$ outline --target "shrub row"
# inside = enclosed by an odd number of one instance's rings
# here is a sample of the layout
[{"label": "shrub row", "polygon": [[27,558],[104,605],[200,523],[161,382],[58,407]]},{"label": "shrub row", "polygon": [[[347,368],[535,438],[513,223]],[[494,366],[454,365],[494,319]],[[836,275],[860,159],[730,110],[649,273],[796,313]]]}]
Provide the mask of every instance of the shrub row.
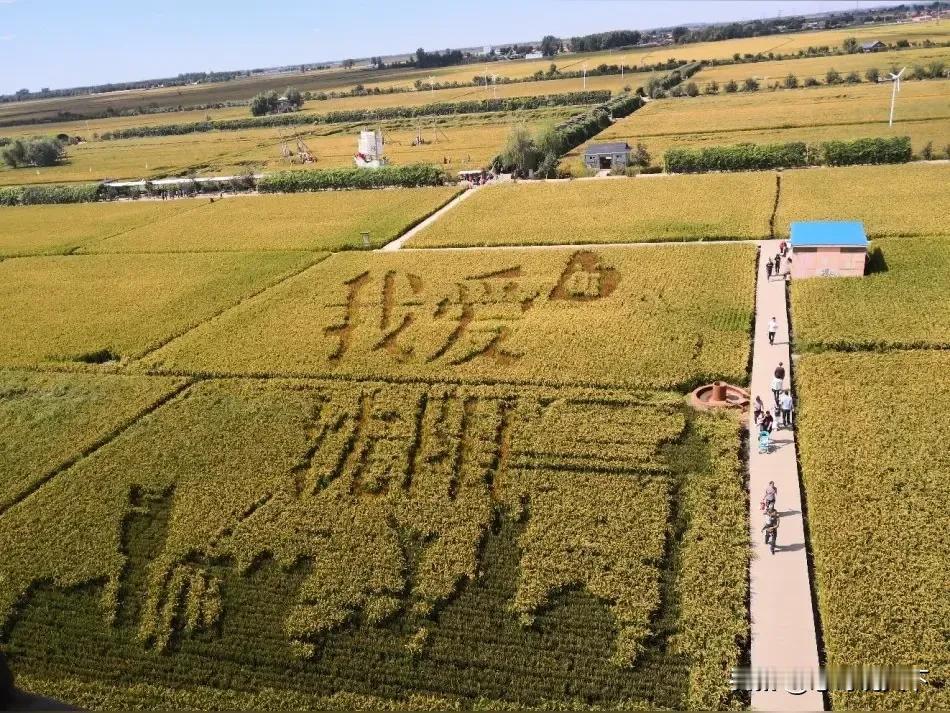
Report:
[{"label": "shrub row", "polygon": [[835,166],[866,164],[904,163],[912,160],[912,149],[910,137],[903,136],[886,138],[864,138],[847,141],[829,141],[821,143],[819,157],[820,163]]},{"label": "shrub row", "polygon": [[5,206],[72,203],[91,202],[100,199],[100,184],[79,184],[77,185],[51,185],[15,186],[0,188],[0,205]]},{"label": "shrub row", "polygon": [[805,142],[793,142],[773,144],[742,144],[731,146],[717,146],[694,149],[690,148],[670,148],[665,153],[666,170],[675,173],[698,173],[712,171],[731,171],[756,170],[801,166],[807,165],[807,148]]},{"label": "shrub row", "polygon": [[267,175],[257,181],[257,189],[263,193],[290,192],[301,192],[334,189],[366,189],[393,186],[408,187],[431,186],[444,184],[445,176],[440,167],[428,164],[414,164],[403,166],[388,166],[370,170],[357,168],[345,168],[305,171],[285,171]]},{"label": "shrub row", "polygon": [[625,117],[643,105],[643,98],[635,94],[624,94],[612,99],[584,114],[577,117],[572,117],[558,126],[557,130],[561,137],[561,154],[565,153],[580,145],[594,136],[611,124],[611,117],[615,119]]},{"label": "shrub row", "polygon": [[803,142],[759,145],[749,143],[730,146],[718,146],[695,149],[689,148],[672,148],[667,150],[664,156],[666,171],[673,173],[698,173],[712,171],[735,171],[798,167],[808,165],[825,165],[838,166],[868,164],[904,163],[912,159],[911,138],[904,136],[885,138],[864,138],[851,140],[829,141],[808,145]]},{"label": "shrub row", "polygon": [[517,97],[434,103],[420,106],[401,106],[354,110],[338,111],[320,114],[300,114],[294,113],[225,120],[216,120],[177,124],[132,127],[104,133],[100,137],[105,140],[159,136],[178,135],[219,130],[237,130],[281,126],[342,123],[446,115],[509,111],[547,107],[599,103],[607,101],[611,94],[610,90],[593,90],[542,96]]}]

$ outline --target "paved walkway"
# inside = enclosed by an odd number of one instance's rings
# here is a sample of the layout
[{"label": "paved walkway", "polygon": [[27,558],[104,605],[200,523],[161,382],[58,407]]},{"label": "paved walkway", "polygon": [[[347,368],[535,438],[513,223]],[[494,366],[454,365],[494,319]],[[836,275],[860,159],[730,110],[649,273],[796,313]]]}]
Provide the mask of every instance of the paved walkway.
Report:
[{"label": "paved walkway", "polygon": [[[752,707],[756,710],[822,710],[823,701],[820,693],[809,691],[801,695],[791,695],[784,690],[786,683],[781,677],[794,670],[812,672],[818,667],[817,641],[806,554],[796,448],[793,430],[776,430],[773,435],[773,451],[767,454],[758,453],[757,430],[752,422],[749,464],[750,522],[753,556],[750,566],[751,664],[753,672],[770,669],[779,676],[775,692],[752,692]],[[756,303],[756,317],[751,384],[751,397],[760,396],[767,407],[775,405],[770,388],[775,368],[781,361],[786,367],[785,387],[789,387],[791,372],[785,286],[781,279],[767,280],[763,259],[760,263]],[[778,490],[776,508],[781,516],[775,555],[771,554],[760,531],[764,521],[759,502],[770,480],[774,481]],[[762,258],[771,257],[777,253],[779,240],[761,242]],[[769,344],[767,336],[768,320],[774,316],[779,324],[774,346]]]},{"label": "paved walkway", "polygon": [[440,218],[446,213],[454,208],[461,202],[466,199],[479,190],[486,184],[467,189],[415,226],[404,233],[396,239],[379,248],[380,251],[390,251],[399,250],[403,244],[419,232]]}]

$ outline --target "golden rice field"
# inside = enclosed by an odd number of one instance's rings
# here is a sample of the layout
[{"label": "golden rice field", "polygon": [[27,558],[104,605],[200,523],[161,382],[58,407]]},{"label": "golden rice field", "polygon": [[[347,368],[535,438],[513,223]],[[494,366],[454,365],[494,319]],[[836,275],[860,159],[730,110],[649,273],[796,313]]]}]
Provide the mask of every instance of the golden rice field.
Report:
[{"label": "golden rice field", "polygon": [[795,325],[795,340],[799,351],[901,349],[931,348],[944,349],[950,347],[950,301],[946,298],[950,283],[950,236],[878,240],[872,244],[873,251],[881,251],[872,264],[876,271],[859,279],[840,278],[800,280],[792,283],[792,314]]},{"label": "golden rice field", "polygon": [[859,53],[821,57],[808,57],[799,59],[724,65],[703,69],[691,78],[701,88],[713,81],[718,82],[720,87],[731,80],[741,83],[745,78],[756,78],[764,87],[783,82],[787,74],[794,74],[801,84],[808,78],[815,78],[824,85],[828,69],[839,71],[843,79],[850,71],[858,72],[863,82],[865,70],[876,67],[884,77],[893,68],[898,71],[903,67],[911,68],[917,64],[925,66],[934,61],[940,61],[950,65],[950,46],[867,53]]},{"label": "golden rice field", "polygon": [[[346,124],[204,132],[177,136],[162,136],[91,142],[69,147],[67,161],[53,167],[12,169],[0,165],[0,185],[32,183],[89,182],[105,179],[159,177],[179,175],[230,175],[248,170],[261,171],[346,167],[352,166],[359,133],[367,124]],[[532,129],[562,121],[583,108],[561,107],[554,109],[444,117],[432,117],[383,123],[387,156],[393,164],[430,163],[441,165],[450,173],[486,165],[501,149],[512,125],[522,123]],[[298,137],[304,141],[316,158],[316,163],[295,164],[282,157],[281,147],[285,143],[296,154]],[[419,134],[425,143],[412,145]]]},{"label": "golden rice field", "polygon": [[[704,131],[728,132],[743,129],[780,129],[792,127],[887,122],[891,95],[891,85],[866,84],[840,85],[784,91],[725,94],[656,101],[616,123],[599,136],[607,138],[624,135],[635,136],[652,136]],[[950,82],[932,80],[903,83],[895,114],[895,122],[926,119],[950,119]]]},{"label": "golden rice field", "polygon": [[950,165],[913,163],[899,166],[868,166],[806,169],[782,172],[781,195],[775,219],[776,236],[787,237],[791,221],[801,220],[861,220],[869,237],[918,236],[950,234]]},{"label": "golden rice field", "polygon": [[[867,136],[910,136],[917,152],[929,141],[939,153],[950,143],[950,82],[935,80],[903,83],[895,114],[894,127],[888,127],[891,85],[866,84],[729,94],[657,100],[610,126],[589,142],[625,141],[631,145],[641,142],[645,144],[655,164],[661,164],[664,150],[673,147],[728,145],[745,142],[817,141],[835,139],[850,139]],[[573,173],[582,174],[584,145],[566,154],[564,163]]]},{"label": "golden rice field", "polygon": [[[708,246],[712,258],[733,276],[729,282],[700,280],[704,267],[689,247],[460,253],[338,253],[315,265],[318,255],[289,252],[83,255],[11,258],[0,267],[0,552],[0,642],[24,688],[86,707],[287,708],[542,706],[736,707],[727,679],[747,643],[747,523],[737,420],[685,409],[678,388],[714,378],[745,379],[756,255],[753,245]],[[269,219],[305,204],[303,196],[268,196],[271,207],[236,198],[193,210],[199,231],[204,210],[239,209],[229,220]],[[180,226],[170,217],[162,232],[174,235]],[[371,194],[313,196],[327,201]]]},{"label": "golden rice field", "polygon": [[[946,595],[947,553],[950,549],[947,528],[934,525],[949,522],[950,453],[940,435],[950,430],[950,384],[945,376],[950,368],[950,353],[943,351],[916,351],[881,354],[807,354],[797,363],[796,378],[801,405],[798,423],[801,469],[808,500],[808,518],[824,644],[828,660],[840,665],[862,665],[869,661],[913,661],[929,670],[929,681],[942,682],[950,675],[950,652],[946,639],[946,623],[950,618],[950,600]],[[831,695],[835,709],[852,710],[877,708],[939,710],[950,707],[949,693],[944,686],[926,685],[916,692],[837,692]],[[904,317],[913,317],[919,304],[904,302]],[[909,289],[887,300],[891,305],[909,297]],[[945,313],[943,320],[944,342],[950,330]],[[885,240],[885,251],[896,243]],[[950,265],[943,260],[944,275]]]},{"label": "golden rice field", "polygon": [[248,107],[230,107],[232,108],[156,113],[83,120],[27,124],[4,127],[0,127],[0,136],[11,137],[30,137],[40,135],[54,135],[62,133],[80,137],[87,141],[95,141],[101,134],[127,128],[164,125],[175,123],[190,123],[211,120],[245,118],[249,116]]},{"label": "golden rice field", "polygon": [[142,354],[253,293],[321,259],[318,253],[194,253],[186,255],[82,255],[13,258],[0,262],[0,320],[4,325],[0,346],[0,365],[19,366],[52,362],[96,361],[112,356],[124,358]]},{"label": "golden rice field", "polygon": [[[91,142],[68,147],[66,161],[52,167],[11,169],[4,164],[0,169],[0,185],[36,183],[90,182],[107,179],[146,178],[205,173],[221,175],[266,165],[276,168],[281,164],[281,135],[290,136],[290,131],[269,128],[229,132],[210,132],[180,135]],[[317,126],[304,134],[306,141],[315,145],[320,137],[340,131],[351,132],[350,125]],[[355,152],[356,138],[351,141]],[[353,129],[353,135],[358,134],[358,129]]]},{"label": "golden rice field", "polygon": [[451,199],[459,191],[453,186],[355,191],[340,191],[279,195],[237,196],[211,201],[205,196],[191,199],[128,201],[64,205],[19,206],[0,209],[0,256],[64,253],[253,251],[263,250],[318,251],[363,248],[361,233],[368,232],[372,248],[387,243]]},{"label": "golden rice field", "polygon": [[691,241],[709,239],[760,239],[769,235],[769,219],[774,202],[776,186],[775,174],[761,172],[727,175],[663,176],[498,185],[486,187],[408,241],[407,247],[434,247]]},{"label": "golden rice field", "polygon": [[[543,251],[340,253],[153,353],[145,362],[150,368],[170,372],[299,376],[332,374],[366,378],[446,378],[468,381],[490,378],[550,383],[613,384],[668,388],[720,373],[740,382],[745,379],[752,286],[753,245],[713,246],[701,254],[685,246]],[[700,279],[710,260],[734,276],[727,283]],[[548,351],[553,339],[558,345],[558,359],[552,359]],[[709,329],[717,334],[712,341],[704,336]],[[618,328],[626,337],[616,339]]]},{"label": "golden rice field", "polygon": [[[21,497],[0,516],[0,546],[11,555],[0,562],[0,618],[20,686],[88,707],[179,707],[452,708],[482,705],[624,705],[711,708],[737,705],[726,684],[746,637],[745,512],[736,423],[728,418],[687,415],[674,394],[574,388],[302,380],[212,380],[182,385],[154,377],[139,377],[152,383],[148,413],[112,435],[106,446],[44,478],[30,498]],[[69,397],[96,384],[74,385],[75,377],[4,373],[0,389],[18,389],[18,398],[2,416],[12,432],[60,445],[79,413]],[[108,409],[116,387],[102,376],[101,409]],[[38,435],[22,417],[30,408],[43,411]],[[671,570],[663,552],[678,558]],[[66,420],[47,418],[56,409]]]},{"label": "golden rice field", "polygon": [[152,201],[115,203],[106,205],[96,203],[65,205],[47,205],[4,207],[0,212],[0,257],[7,256],[70,252],[89,242],[123,234],[149,224],[161,225],[163,221],[180,213],[192,211],[198,204],[190,201],[157,202]]},{"label": "golden rice field", "polygon": [[0,513],[22,497],[46,474],[93,447],[174,389],[186,383],[184,379],[168,378],[144,379],[132,376],[111,375],[4,372],[0,380],[0,432],[17,436],[0,442]]},{"label": "golden rice field", "polygon": [[[160,222],[152,223],[110,238],[89,243],[78,251],[94,253],[222,251],[285,250],[331,251],[363,248],[362,232],[369,233],[371,247],[378,247],[390,241],[448,201],[459,191],[454,186],[417,188],[397,188],[369,191],[342,191],[279,195],[237,196],[209,203],[201,198],[181,202],[201,203],[201,207]],[[62,218],[68,218],[68,207],[64,207]]]}]

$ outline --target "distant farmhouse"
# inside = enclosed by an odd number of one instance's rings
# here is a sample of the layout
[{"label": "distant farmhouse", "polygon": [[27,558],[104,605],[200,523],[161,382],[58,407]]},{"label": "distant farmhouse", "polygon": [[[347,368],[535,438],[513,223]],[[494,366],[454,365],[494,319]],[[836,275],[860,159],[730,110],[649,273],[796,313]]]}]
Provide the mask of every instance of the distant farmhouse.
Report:
[{"label": "distant farmhouse", "polygon": [[621,169],[626,168],[630,161],[630,155],[631,147],[625,142],[590,144],[584,152],[584,160],[585,166],[593,170],[612,169]]}]

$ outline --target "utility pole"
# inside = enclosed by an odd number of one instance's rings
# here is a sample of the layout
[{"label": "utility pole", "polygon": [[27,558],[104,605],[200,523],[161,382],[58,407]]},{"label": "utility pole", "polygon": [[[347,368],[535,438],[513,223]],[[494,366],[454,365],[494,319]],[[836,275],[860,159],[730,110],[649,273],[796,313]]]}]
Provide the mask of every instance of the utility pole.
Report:
[{"label": "utility pole", "polygon": [[588,64],[584,63],[583,68],[583,89],[586,90],[587,86],[586,79],[586,75],[587,65]]}]

